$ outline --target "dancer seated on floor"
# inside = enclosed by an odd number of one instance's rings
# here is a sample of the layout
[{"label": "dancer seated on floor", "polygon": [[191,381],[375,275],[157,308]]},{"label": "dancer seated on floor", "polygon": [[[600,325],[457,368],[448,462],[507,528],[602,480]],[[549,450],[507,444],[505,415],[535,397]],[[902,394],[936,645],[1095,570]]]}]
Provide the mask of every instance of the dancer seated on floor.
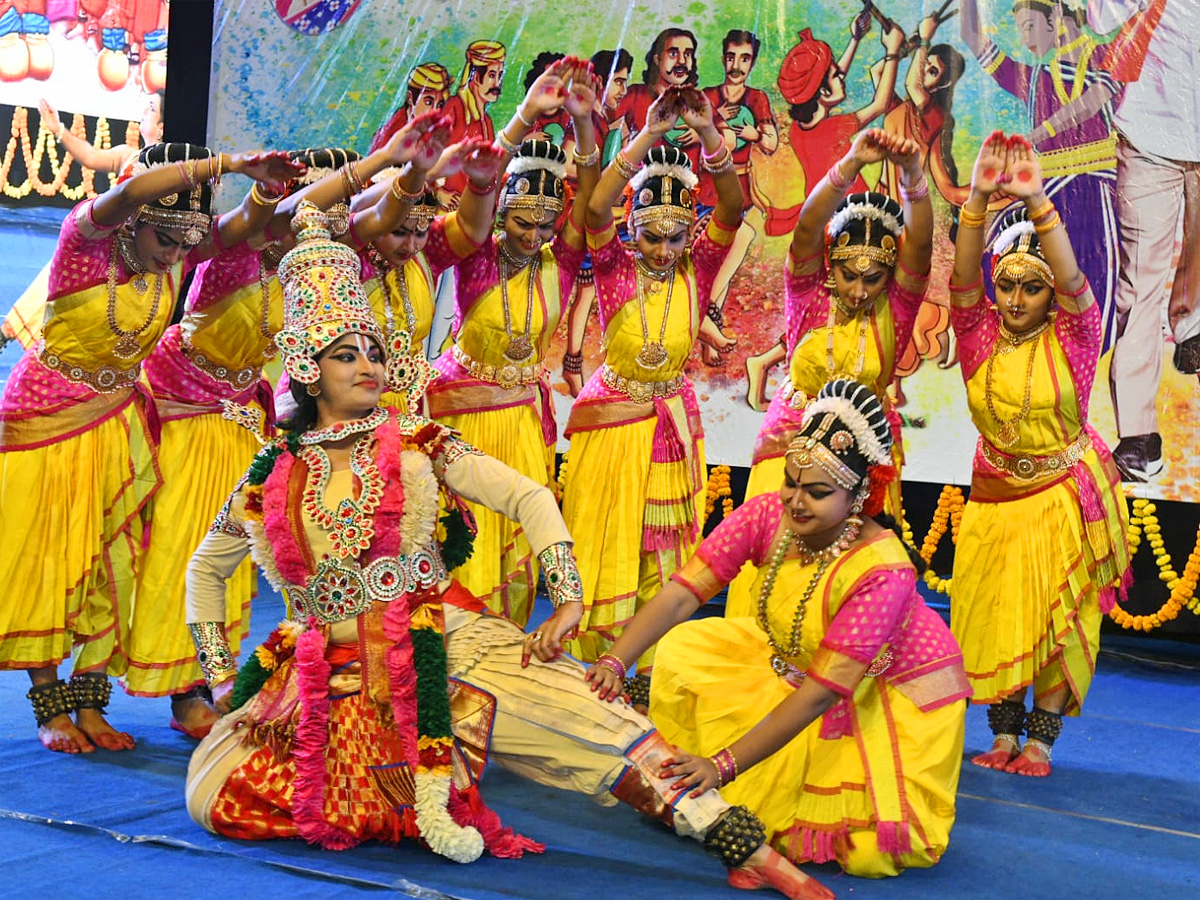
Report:
[{"label": "dancer seated on floor", "polygon": [[[409,390],[424,383],[402,352],[400,367],[384,361],[381,332],[356,281],[358,266],[352,250],[330,242],[315,207],[300,207],[301,244],[281,264],[286,319],[279,340],[297,404],[289,435],[266,446],[188,566],[188,618],[218,709],[227,713],[193,755],[187,782],[189,812],[208,830],[239,838],[301,837],[335,850],[368,839],[418,838],[459,862],[476,858],[485,846],[495,855],[513,856],[541,846],[504,830],[478,799],[476,783],[488,752],[502,765],[536,781],[589,794],[605,805],[623,800],[705,844],[732,868],[731,880],[747,888],[771,884],[795,899],[832,896],[763,844],[762,828],[753,815],[724,801],[715,790],[693,797],[672,788],[657,773],[671,750],[645,719],[626,706],[601,703],[586,687],[579,664],[560,657],[562,639],[581,619],[580,586],[568,536],[551,492],[472,448],[447,428],[415,415],[395,417],[377,407],[387,376]],[[435,537],[441,488],[518,517],[543,565],[556,613],[529,636],[445,577],[453,542]],[[223,584],[249,551],[289,599],[294,620],[282,624],[237,678],[224,632]]]},{"label": "dancer seated on floor", "polygon": [[[975,703],[989,704],[988,720],[995,737],[991,750],[973,758],[974,764],[1032,776],[1050,774],[1051,747],[1062,728],[1062,715],[1078,715],[1094,673],[1102,620],[1130,579],[1126,504],[1110,450],[1086,419],[1101,343],[1101,313],[1087,280],[1080,269],[1060,215],[1045,194],[1039,162],[1026,138],[994,132],[981,149],[972,174],[971,193],[960,214],[951,285],[951,323],[959,340],[959,358],[973,421],[980,435],[974,459],[971,493],[960,524],[954,567],[950,626],[961,645]],[[991,249],[996,305],[984,301],[981,266],[988,201],[1000,188],[1024,202],[1027,216],[998,235]],[[1027,713],[1024,700],[1032,684],[1033,706]]]},{"label": "dancer seated on floor", "polygon": [[[689,562],[639,614],[586,676],[604,699],[619,695],[625,664],[658,640],[649,714],[665,738],[683,749],[662,770],[678,787],[721,788],[724,798],[753,810],[764,823],[771,844],[795,863],[837,861],[848,873],[875,878],[937,863],[946,848],[954,818],[964,730],[963,699],[969,695],[959,650],[946,626],[918,595],[912,552],[877,518],[892,469],[889,455],[891,432],[880,402],[869,388],[848,379],[830,381],[806,408],[803,426],[788,448],[783,488],[744,503],[703,542]],[[720,591],[747,560],[755,566],[756,616],[686,621],[700,605]]]}]

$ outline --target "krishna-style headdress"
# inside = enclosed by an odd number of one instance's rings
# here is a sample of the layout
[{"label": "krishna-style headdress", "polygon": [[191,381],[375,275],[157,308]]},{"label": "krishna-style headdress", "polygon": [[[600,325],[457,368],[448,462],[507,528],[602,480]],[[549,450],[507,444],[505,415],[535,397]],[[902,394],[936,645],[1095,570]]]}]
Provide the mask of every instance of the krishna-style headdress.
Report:
[{"label": "krishna-style headdress", "polygon": [[360,333],[374,338],[382,349],[389,350],[361,284],[359,258],[352,249],[331,239],[329,219],[325,213],[308,201],[301,201],[292,221],[292,228],[297,240],[296,246],[283,257],[277,273],[284,292],[284,324],[275,341],[280,350],[284,368],[291,380],[309,385],[321,377],[316,357],[337,338],[348,333]]},{"label": "krishna-style headdress", "polygon": [[670,235],[679,224],[691,229],[695,218],[695,206],[694,191],[698,180],[685,153],[675,146],[659,146],[649,149],[644,167],[630,180],[631,201],[629,219],[632,228],[648,227],[664,237]]},{"label": "krishna-style headdress", "polygon": [[541,224],[558,217],[565,205],[565,190],[564,185],[566,156],[561,148],[547,140],[529,140],[521,144],[516,155],[507,167],[504,185],[500,193],[498,210],[501,215],[512,209],[532,210]]},{"label": "krishna-style headdress", "polygon": [[849,491],[859,491],[863,499],[863,511],[868,515],[875,515],[881,510],[886,486],[896,475],[891,459],[892,433],[881,403],[868,387],[850,379],[836,379],[825,384],[805,410],[803,424],[787,448],[785,459],[800,469],[818,466],[840,487]]},{"label": "krishna-style headdress", "polygon": [[[213,195],[211,182],[197,180],[196,186],[188,190],[167,195],[142,206],[135,217],[137,221],[160,227],[183,231],[183,244],[190,247],[200,243],[211,230],[214,217],[212,205]],[[160,143],[147,146],[140,151],[133,165],[127,168],[123,178],[168,165],[211,158],[214,154],[207,147],[183,143]]]},{"label": "krishna-style headdress", "polygon": [[898,241],[904,226],[902,207],[894,200],[876,192],[849,194],[837,207],[826,228],[830,261],[848,261],[851,268],[860,274],[866,271],[873,261],[891,269],[895,267],[898,256]]},{"label": "krishna-style headdress", "polygon": [[992,243],[992,283],[1005,276],[1019,283],[1033,275],[1052,287],[1055,283],[1054,275],[1043,254],[1040,241],[1032,223],[1022,217],[1001,231]]},{"label": "krishna-style headdress", "polygon": [[[436,194],[427,183],[420,199],[410,206],[407,217],[415,220],[416,230],[423,231],[429,228],[434,218],[442,211]],[[393,166],[382,170],[371,178],[371,184],[389,182],[403,171],[399,168]]]}]

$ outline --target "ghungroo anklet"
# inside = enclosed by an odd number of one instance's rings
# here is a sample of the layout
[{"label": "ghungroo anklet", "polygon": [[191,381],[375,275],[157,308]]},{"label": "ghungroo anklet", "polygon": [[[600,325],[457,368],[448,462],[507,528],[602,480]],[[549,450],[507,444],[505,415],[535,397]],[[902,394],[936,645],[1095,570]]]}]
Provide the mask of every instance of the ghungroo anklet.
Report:
[{"label": "ghungroo anklet", "polygon": [[106,675],[98,673],[72,675],[70,682],[70,689],[73,696],[75,709],[93,709],[103,713],[110,700],[112,692],[112,686]]},{"label": "ghungroo anklet", "polygon": [[740,868],[765,841],[766,832],[761,820],[744,806],[735,806],[716,824],[708,832],[704,841],[704,849],[715,855],[729,868]]},{"label": "ghungroo anklet", "polygon": [[1063,726],[1061,714],[1051,712],[1035,706],[1029,712],[1025,718],[1025,728],[1030,741],[1035,742],[1044,749],[1048,759],[1050,755],[1050,748],[1060,734]]},{"label": "ghungroo anklet", "polygon": [[32,686],[26,696],[31,702],[36,721],[39,727],[59,715],[68,713],[75,709],[75,700],[70,686],[62,680]]},{"label": "ghungroo anklet", "polygon": [[987,716],[990,729],[996,737],[1018,737],[1026,732],[1024,728],[1026,717],[1024,705],[1016,701],[1006,700],[988,705]]},{"label": "ghungroo anklet", "polygon": [[650,674],[639,673],[625,679],[624,685],[625,691],[634,706],[643,706],[648,708],[650,700],[650,690],[651,678]]}]

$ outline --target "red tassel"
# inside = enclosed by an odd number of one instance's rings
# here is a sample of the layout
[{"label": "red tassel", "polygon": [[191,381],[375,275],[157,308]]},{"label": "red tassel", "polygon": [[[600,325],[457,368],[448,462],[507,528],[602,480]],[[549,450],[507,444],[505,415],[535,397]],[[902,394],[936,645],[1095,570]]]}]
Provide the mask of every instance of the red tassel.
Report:
[{"label": "red tassel", "polygon": [[863,513],[868,516],[878,515],[883,509],[888,487],[896,478],[896,468],[891,465],[876,464],[868,467],[869,491],[863,507]]},{"label": "red tassel", "polygon": [[473,786],[462,791],[452,787],[448,810],[457,825],[475,827],[480,833],[490,855],[497,858],[520,858],[525,852],[543,853],[546,846],[503,826],[499,816],[485,804],[477,788]]}]

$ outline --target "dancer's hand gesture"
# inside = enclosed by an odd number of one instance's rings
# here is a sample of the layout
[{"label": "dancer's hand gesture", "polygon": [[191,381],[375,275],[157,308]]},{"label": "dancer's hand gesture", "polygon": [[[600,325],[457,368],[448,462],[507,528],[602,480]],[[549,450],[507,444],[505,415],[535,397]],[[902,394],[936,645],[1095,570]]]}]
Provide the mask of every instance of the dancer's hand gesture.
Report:
[{"label": "dancer's hand gesture", "polygon": [[1014,135],[1009,138],[1007,150],[1007,163],[1004,171],[1008,179],[1004,187],[1007,193],[1024,200],[1042,193],[1044,189],[1040,166],[1037,156],[1028,139],[1020,135]]},{"label": "dancer's hand gesture", "polygon": [[974,166],[971,179],[972,190],[989,198],[1002,188],[1006,188],[1009,177],[1006,171],[1008,156],[1008,140],[1002,131],[994,131],[985,141],[981,147]]}]

